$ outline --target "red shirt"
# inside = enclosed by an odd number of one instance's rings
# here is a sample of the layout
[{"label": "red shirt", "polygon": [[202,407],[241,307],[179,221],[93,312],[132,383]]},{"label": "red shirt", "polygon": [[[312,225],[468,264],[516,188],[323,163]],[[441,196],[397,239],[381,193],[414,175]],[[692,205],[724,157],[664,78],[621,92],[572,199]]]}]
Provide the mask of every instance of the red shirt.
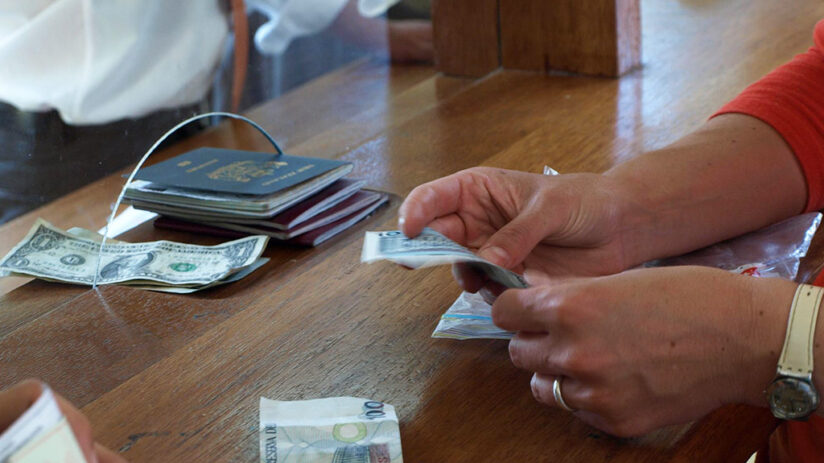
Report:
[{"label": "red shirt", "polygon": [[[790,62],[778,68],[748,88],[717,113],[742,113],[758,118],[773,127],[784,139],[792,149],[802,168],[807,184],[808,196],[806,210],[811,211],[824,209],[824,19],[816,25],[814,35],[814,46],[805,53],[798,55]],[[771,437],[768,448],[758,452],[758,463],[797,462],[824,462],[824,418],[816,414],[806,422],[783,422]],[[817,286],[824,286],[824,272],[814,281]]]}]

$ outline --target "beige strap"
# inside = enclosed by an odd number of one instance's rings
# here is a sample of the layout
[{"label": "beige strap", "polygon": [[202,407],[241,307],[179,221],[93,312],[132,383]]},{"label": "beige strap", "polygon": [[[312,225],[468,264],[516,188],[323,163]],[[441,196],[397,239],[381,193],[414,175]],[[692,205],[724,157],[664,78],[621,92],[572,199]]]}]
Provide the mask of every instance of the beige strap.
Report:
[{"label": "beige strap", "polygon": [[800,377],[810,377],[813,369],[813,357],[814,335],[819,308],[824,292],[820,287],[802,284],[798,288],[795,294],[790,311],[785,341],[778,364],[778,374]]}]

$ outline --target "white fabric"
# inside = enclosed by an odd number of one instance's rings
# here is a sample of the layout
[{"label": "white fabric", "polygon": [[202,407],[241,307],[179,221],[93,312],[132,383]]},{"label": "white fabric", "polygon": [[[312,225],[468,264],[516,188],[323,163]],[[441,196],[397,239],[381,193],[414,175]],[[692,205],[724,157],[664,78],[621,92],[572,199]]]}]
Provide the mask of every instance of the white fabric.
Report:
[{"label": "white fabric", "polygon": [[[228,20],[215,0],[0,0],[0,100],[27,111],[57,110],[64,121],[73,124],[98,124],[129,117],[139,117],[160,109],[180,107],[201,100],[210,86],[228,34]],[[261,51],[267,53],[283,53],[294,38],[317,32],[329,26],[345,5],[348,0],[247,0],[250,6],[264,12],[271,20],[256,32],[255,41]],[[377,16],[399,0],[359,0],[359,11],[365,16]]]},{"label": "white fabric", "polygon": [[227,21],[215,0],[180,1],[158,0],[0,0],[0,100],[8,102],[23,110],[40,111],[55,108],[66,122],[76,124],[102,123],[126,117],[138,117],[159,109],[178,107],[201,99],[210,86],[212,75],[228,32]]},{"label": "white fabric", "polygon": [[[262,53],[281,54],[287,49],[292,40],[299,37],[316,33],[328,27],[340,13],[349,0],[249,0],[250,6],[262,12],[269,18],[268,22],[260,27],[255,35],[255,44]],[[388,8],[401,0],[358,0],[358,9],[363,16],[374,17],[385,13]]]},{"label": "white fabric", "polygon": [[370,17],[375,17],[386,12],[387,9],[401,1],[399,0],[358,0],[359,11],[363,16]]}]

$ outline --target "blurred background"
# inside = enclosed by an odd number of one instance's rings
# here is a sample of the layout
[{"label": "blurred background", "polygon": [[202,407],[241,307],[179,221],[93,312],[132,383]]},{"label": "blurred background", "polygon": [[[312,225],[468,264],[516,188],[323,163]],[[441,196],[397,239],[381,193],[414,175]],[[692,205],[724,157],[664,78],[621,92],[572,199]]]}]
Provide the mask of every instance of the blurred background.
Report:
[{"label": "blurred background", "polygon": [[[379,65],[426,65],[433,57],[429,0],[202,0],[171,3],[165,0],[88,1],[68,0],[0,0],[0,224],[38,207],[128,165],[135,163],[162,134],[187,117],[211,111],[242,112],[358,60],[370,60]],[[166,142],[171,144],[221,121],[217,119],[190,124]]]}]

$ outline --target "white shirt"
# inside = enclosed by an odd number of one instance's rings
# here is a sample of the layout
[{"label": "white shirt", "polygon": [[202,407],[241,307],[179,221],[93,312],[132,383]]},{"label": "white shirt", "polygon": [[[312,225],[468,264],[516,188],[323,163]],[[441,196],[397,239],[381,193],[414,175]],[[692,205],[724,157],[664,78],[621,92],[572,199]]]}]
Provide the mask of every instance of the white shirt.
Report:
[{"label": "white shirt", "polygon": [[[128,117],[139,117],[159,109],[180,107],[201,100],[209,88],[228,35],[228,20],[214,0],[0,0],[0,99],[26,111],[57,110],[64,121],[73,124],[98,124]],[[282,53],[294,37],[316,32],[328,26],[340,12],[347,0],[248,0],[271,18],[256,34],[256,43],[263,52]],[[361,13],[370,16],[381,14],[399,0],[358,0]]]},{"label": "white shirt", "polygon": [[102,123],[126,117],[138,117],[159,109],[176,107],[194,102],[203,97],[210,85],[213,72],[228,33],[227,21],[215,0],[180,1],[160,0],[0,0],[0,99],[30,112],[56,109],[67,123],[78,124]]},{"label": "white shirt", "polygon": [[[247,0],[250,6],[266,14],[269,18],[269,22],[261,26],[255,34],[255,42],[258,49],[265,53],[278,54],[283,53],[294,38],[315,33],[328,27],[337,16],[349,0]],[[358,8],[361,15],[368,17],[374,17],[382,14],[390,7],[401,0],[358,0]]]}]

